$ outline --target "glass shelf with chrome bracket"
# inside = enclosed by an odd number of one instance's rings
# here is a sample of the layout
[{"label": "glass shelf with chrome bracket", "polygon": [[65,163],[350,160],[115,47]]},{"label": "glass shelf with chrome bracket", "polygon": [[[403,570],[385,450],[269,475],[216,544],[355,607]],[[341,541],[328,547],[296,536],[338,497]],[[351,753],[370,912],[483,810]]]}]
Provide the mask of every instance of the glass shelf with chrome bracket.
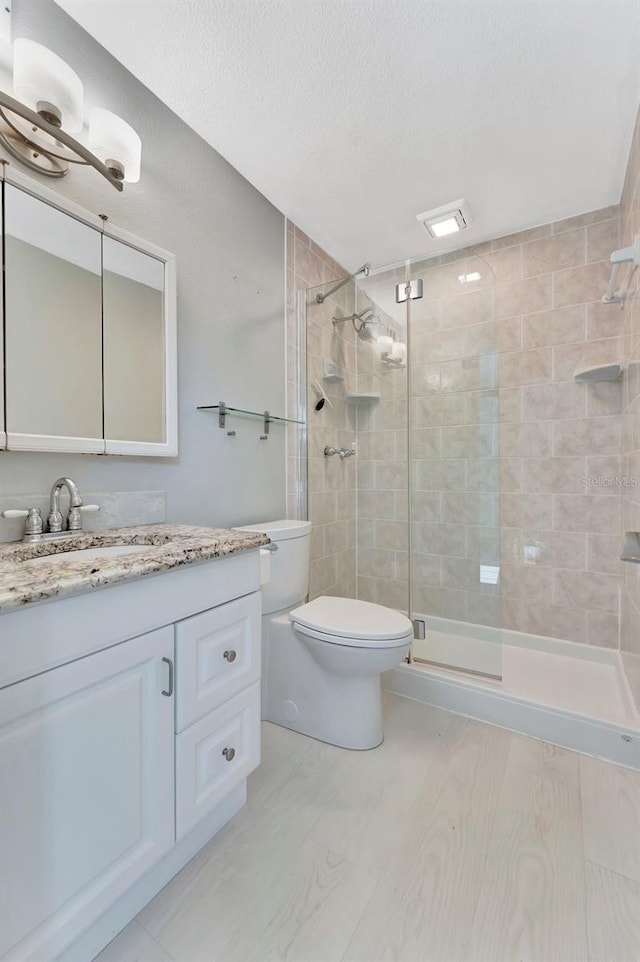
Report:
[{"label": "glass shelf with chrome bracket", "polygon": [[[226,429],[227,418],[231,416],[237,417],[258,418],[263,419],[263,432],[260,436],[260,440],[268,440],[271,424],[293,424],[303,426],[307,423],[303,420],[272,415],[268,410],[260,412],[232,407],[222,401],[217,404],[197,406],[197,410],[218,412],[218,426],[222,429]],[[226,433],[232,437],[236,434],[235,430],[230,430]]]}]

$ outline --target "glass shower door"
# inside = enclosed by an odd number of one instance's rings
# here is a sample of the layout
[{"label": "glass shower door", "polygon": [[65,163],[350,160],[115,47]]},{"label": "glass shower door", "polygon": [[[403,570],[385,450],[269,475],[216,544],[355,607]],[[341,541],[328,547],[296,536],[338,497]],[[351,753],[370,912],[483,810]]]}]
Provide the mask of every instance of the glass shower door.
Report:
[{"label": "glass shower door", "polygon": [[409,613],[409,527],[407,315],[405,305],[395,301],[395,285],[405,277],[403,268],[371,272],[367,278],[359,278],[356,288],[356,386],[350,400],[356,412],[357,462],[357,597]]},{"label": "glass shower door", "polygon": [[498,358],[500,325],[494,321],[493,271],[481,257],[446,256],[409,264],[406,279],[422,282],[422,297],[406,301],[408,324],[409,449],[410,579],[411,615],[417,627],[412,659],[500,678],[501,674],[499,482],[498,434],[499,424]]}]

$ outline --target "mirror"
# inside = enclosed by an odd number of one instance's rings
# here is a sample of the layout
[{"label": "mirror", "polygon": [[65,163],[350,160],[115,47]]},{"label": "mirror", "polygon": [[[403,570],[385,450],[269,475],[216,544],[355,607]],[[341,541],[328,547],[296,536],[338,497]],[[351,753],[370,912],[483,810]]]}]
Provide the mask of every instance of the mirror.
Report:
[{"label": "mirror", "polygon": [[[177,455],[177,381],[175,256],[42,189],[5,168],[3,174],[5,295],[4,302],[5,393],[0,382],[0,403],[6,395],[4,418],[0,407],[0,449],[173,457]],[[3,341],[0,335],[0,377]]]},{"label": "mirror", "polygon": [[7,183],[4,188],[6,400],[7,447],[15,449],[103,451],[102,402],[102,332],[101,232]]},{"label": "mirror", "polygon": [[103,239],[103,326],[104,348],[104,428],[108,452],[111,440],[161,444],[166,441],[165,392],[165,310],[164,302],[165,262],[106,235]]}]

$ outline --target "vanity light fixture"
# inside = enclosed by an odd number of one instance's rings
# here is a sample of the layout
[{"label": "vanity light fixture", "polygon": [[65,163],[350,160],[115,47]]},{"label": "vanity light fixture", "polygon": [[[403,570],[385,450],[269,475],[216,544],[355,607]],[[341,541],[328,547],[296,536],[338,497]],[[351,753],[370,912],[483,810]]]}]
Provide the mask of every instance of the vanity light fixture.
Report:
[{"label": "vanity light fixture", "polygon": [[417,215],[417,219],[434,239],[440,239],[456,233],[467,228],[472,221],[465,202],[463,199],[429,210]]},{"label": "vanity light fixture", "polygon": [[61,177],[67,175],[71,164],[91,166],[121,192],[124,182],[137,182],[140,177],[141,142],[139,136],[124,120],[107,110],[95,107],[91,110],[89,128],[89,147],[72,136],[83,129],[83,86],[79,77],[65,61],[43,45],[25,38],[15,40],[13,52],[13,97],[0,89],[0,142],[10,154],[32,170],[50,177]]}]

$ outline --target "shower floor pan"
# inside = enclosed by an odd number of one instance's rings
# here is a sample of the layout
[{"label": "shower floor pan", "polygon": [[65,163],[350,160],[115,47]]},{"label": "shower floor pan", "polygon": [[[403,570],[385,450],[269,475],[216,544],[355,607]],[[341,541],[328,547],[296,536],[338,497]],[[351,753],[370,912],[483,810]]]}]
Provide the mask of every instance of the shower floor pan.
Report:
[{"label": "shower floor pan", "polygon": [[[501,636],[501,680],[421,662],[400,666],[383,676],[384,687],[394,692],[561,746],[640,770],[640,715],[635,707],[618,652],[565,641],[503,630]],[[437,657],[455,664],[464,664],[480,672],[483,665],[496,674],[496,651],[488,652],[487,630],[477,625],[477,638],[472,634],[475,626],[437,618],[427,618],[427,639],[414,642],[414,657],[422,659]]]}]

